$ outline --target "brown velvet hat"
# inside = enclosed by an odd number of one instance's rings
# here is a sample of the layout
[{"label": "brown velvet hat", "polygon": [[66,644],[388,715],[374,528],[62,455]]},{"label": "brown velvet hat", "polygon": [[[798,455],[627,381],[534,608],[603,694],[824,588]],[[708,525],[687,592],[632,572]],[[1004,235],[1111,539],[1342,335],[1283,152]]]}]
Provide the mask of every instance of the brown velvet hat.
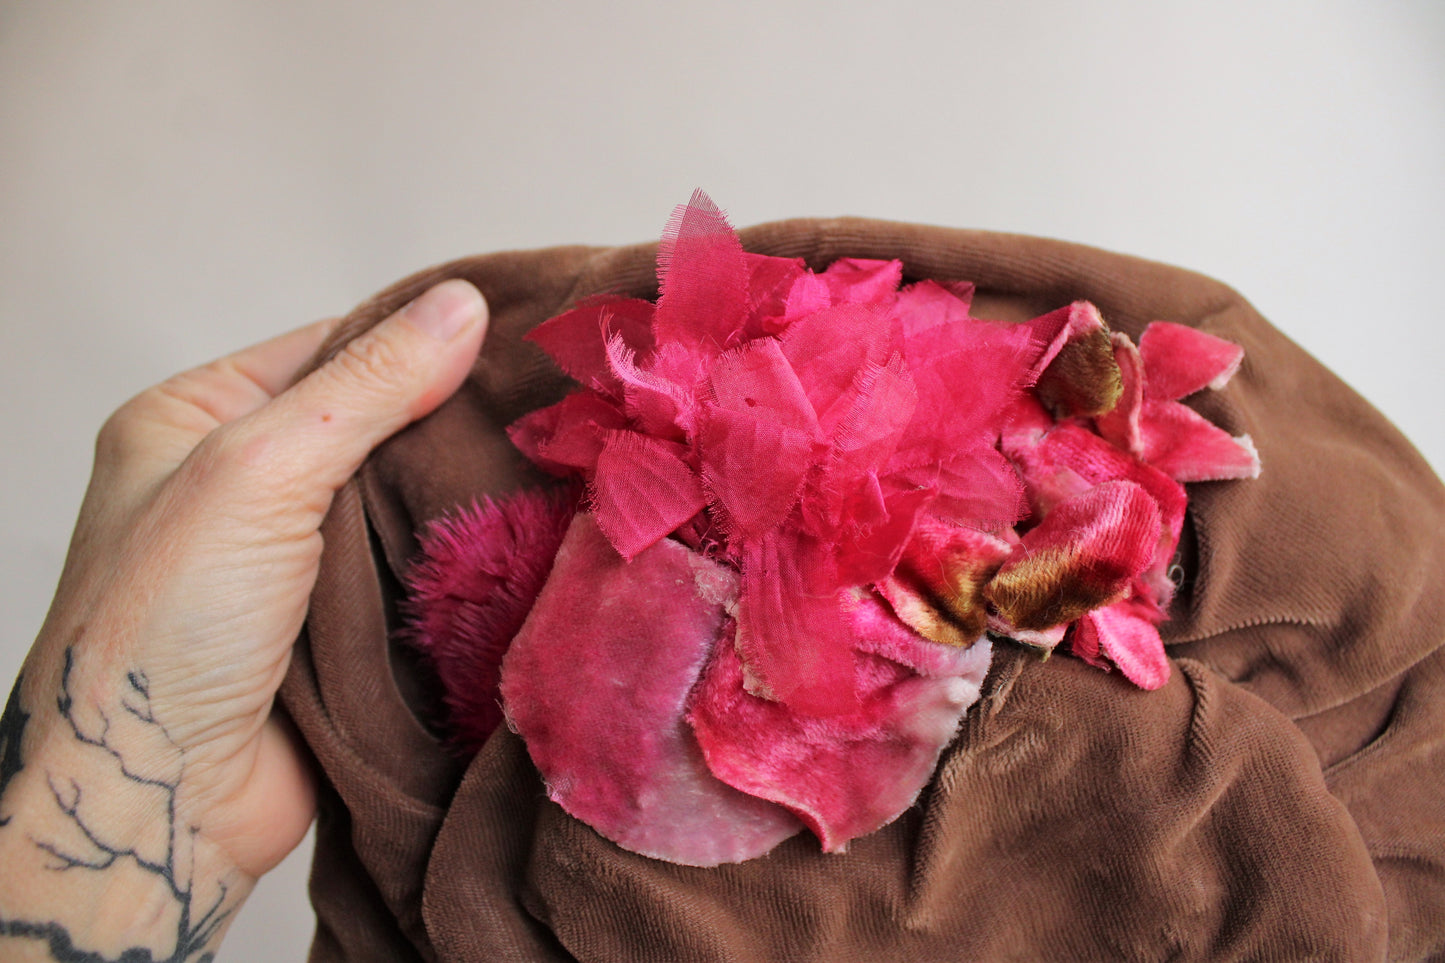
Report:
[{"label": "brown velvet hat", "polygon": [[434,678],[395,637],[400,592],[425,524],[474,500],[542,481],[503,431],[516,417],[561,398],[570,384],[523,334],[592,293],[656,296],[655,246],[550,249],[467,258],[418,273],[363,304],[337,329],[328,354],[445,277],[466,278],[487,296],[493,324],[470,379],[446,405],[381,446],[338,496],[324,525],[325,553],[308,620],[281,697],[318,761],[323,787],[311,891],[318,918],[313,960],[555,960],[1432,959],[1445,955],[1445,790],[1445,489],[1406,440],[1374,410],[1220,283],[1179,269],[1049,240],[844,218],[787,221],[741,231],[747,251],[802,258],[819,271],[839,257],[901,258],[906,278],[975,281],[978,315],[1020,321],[1083,298],[1095,303],[1110,326],[1135,338],[1156,318],[1197,327],[1244,346],[1245,364],[1226,390],[1194,396],[1189,403],[1230,433],[1251,435],[1266,469],[1257,481],[1190,484],[1182,587],[1162,631],[1175,670],[1165,687],[1147,693],[1069,658],[1046,661],[1000,644],[981,697],[911,811],[837,854],[804,833],[758,859],[709,869],[676,865],[623,851],[551,802],[519,736],[502,727],[467,764],[426,728],[437,698]]}]

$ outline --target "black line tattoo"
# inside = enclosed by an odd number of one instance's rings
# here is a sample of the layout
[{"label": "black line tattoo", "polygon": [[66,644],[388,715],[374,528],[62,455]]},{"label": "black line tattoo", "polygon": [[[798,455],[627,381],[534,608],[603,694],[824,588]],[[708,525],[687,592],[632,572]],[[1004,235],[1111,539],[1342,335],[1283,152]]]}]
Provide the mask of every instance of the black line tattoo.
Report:
[{"label": "black line tattoo", "polygon": [[[17,680],[0,717],[0,802],[3,802],[5,791],[11,781],[24,766],[21,749],[25,727],[30,716],[22,710],[20,703],[20,692],[23,681],[23,673]],[[0,816],[0,828],[10,823],[10,817]]]},{"label": "black line tattoo", "polygon": [[[136,848],[110,840],[87,821],[82,811],[83,787],[73,778],[59,780],[47,773],[47,783],[55,805],[85,845],[73,849],[49,840],[31,838],[34,845],[50,858],[46,868],[56,872],[103,872],[126,861],[165,884],[179,911],[174,948],[168,957],[156,958],[150,949],[135,947],[112,957],[77,947],[67,929],[60,922],[0,919],[0,935],[43,941],[54,960],[68,963],[211,963],[215,952],[208,948],[235,907],[224,907],[230,890],[223,881],[213,902],[197,917],[192,872],[177,870],[181,845],[190,853],[200,827],[178,825],[177,800],[184,772],[184,753],[154,714],[148,679],[140,669],[128,672],[120,709],[163,739],[178,755],[174,777],[148,775],[133,769],[124,752],[113,744],[111,718],[97,707],[100,724],[97,730],[87,730],[77,717],[70,685],[74,662],[73,650],[67,647],[56,708],[75,740],[110,757],[125,781],[159,794],[166,816],[166,839],[163,854],[149,857]],[[29,716],[20,711],[17,686],[0,722],[0,792],[23,764],[20,755],[20,735]]]}]

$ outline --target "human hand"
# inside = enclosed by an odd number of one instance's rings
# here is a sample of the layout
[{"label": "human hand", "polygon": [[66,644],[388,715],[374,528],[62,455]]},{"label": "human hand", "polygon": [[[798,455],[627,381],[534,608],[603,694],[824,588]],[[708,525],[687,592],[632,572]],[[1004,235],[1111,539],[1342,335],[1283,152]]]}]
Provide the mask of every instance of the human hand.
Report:
[{"label": "human hand", "polygon": [[[255,881],[300,842],[315,812],[311,777],[303,755],[271,709],[318,570],[322,542],[318,529],[334,494],[378,443],[448,398],[467,376],[486,328],[486,306],[471,284],[450,280],[438,285],[292,386],[297,371],[319,347],[332,325],[317,323],[176,377],[126,403],[100,431],[94,469],[55,599],[0,726],[0,936],[30,937],[29,947],[56,953],[56,939],[109,956],[132,946],[147,946],[178,961],[211,951],[232,911]],[[164,936],[141,926],[164,918]],[[0,956],[17,948],[19,942],[0,939]],[[61,911],[80,907],[72,922]]]}]

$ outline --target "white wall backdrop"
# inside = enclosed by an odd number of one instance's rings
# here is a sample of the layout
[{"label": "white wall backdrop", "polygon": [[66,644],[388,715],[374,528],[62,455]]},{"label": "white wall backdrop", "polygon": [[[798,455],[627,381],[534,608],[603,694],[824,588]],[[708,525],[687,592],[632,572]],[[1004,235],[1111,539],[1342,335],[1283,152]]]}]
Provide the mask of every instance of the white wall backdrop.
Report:
[{"label": "white wall backdrop", "polygon": [[[175,371],[350,305],[411,270],[465,253],[573,242],[626,242],[655,237],[673,205],[703,185],[740,225],[787,216],[853,214],[1051,235],[1180,264],[1223,278],[1397,421],[1438,469],[1445,468],[1445,432],[1439,414],[1445,232],[1445,7],[1436,0],[1067,3],[1043,0],[868,3],[763,1],[599,3],[85,2],[0,3],[0,545],[0,677],[12,678],[44,614],[87,475],[93,432],[127,396]],[[301,960],[310,934],[303,852],[265,882],[235,924],[223,960]]]}]

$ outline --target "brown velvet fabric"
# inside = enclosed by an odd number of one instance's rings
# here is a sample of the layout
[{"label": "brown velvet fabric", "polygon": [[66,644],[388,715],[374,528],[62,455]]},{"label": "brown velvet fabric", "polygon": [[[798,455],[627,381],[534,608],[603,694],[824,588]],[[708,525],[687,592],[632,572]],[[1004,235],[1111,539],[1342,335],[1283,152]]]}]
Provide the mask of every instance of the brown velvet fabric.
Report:
[{"label": "brown velvet fabric", "polygon": [[1186,322],[1245,345],[1245,366],[1228,388],[1190,400],[1218,425],[1254,437],[1265,465],[1259,481],[1191,485],[1189,578],[1165,634],[1176,669],[1167,687],[1149,694],[1067,657],[1041,662],[1001,644],[986,690],[913,811],[840,855],[826,855],[804,834],[762,859],[714,869],[680,867],[624,853],[550,803],[518,737],[501,729],[468,766],[453,760],[424,726],[429,679],[387,640],[397,588],[422,524],[477,496],[539,481],[502,433],[515,416],[560,397],[568,385],[521,335],[580,297],[602,291],[654,295],[653,247],[556,249],[465,259],[417,274],[356,309],[333,341],[332,351],[443,277],[467,277],[487,295],[493,327],[467,386],[440,410],[382,446],[341,494],[325,524],[325,557],[307,628],[281,696],[318,759],[326,784],[311,892],[319,918],[313,960],[569,960],[1424,959],[1445,956],[1445,562],[1445,491],[1413,448],[1371,408],[1219,283],[1185,271],[1068,244],[1015,236],[845,219],[772,223],[741,232],[749,250],[805,258],[817,269],[844,255],[902,258],[908,276],[975,280],[977,314],[1018,320],[1082,297],[1096,302],[1111,325],[1135,336],[1154,318]]}]

